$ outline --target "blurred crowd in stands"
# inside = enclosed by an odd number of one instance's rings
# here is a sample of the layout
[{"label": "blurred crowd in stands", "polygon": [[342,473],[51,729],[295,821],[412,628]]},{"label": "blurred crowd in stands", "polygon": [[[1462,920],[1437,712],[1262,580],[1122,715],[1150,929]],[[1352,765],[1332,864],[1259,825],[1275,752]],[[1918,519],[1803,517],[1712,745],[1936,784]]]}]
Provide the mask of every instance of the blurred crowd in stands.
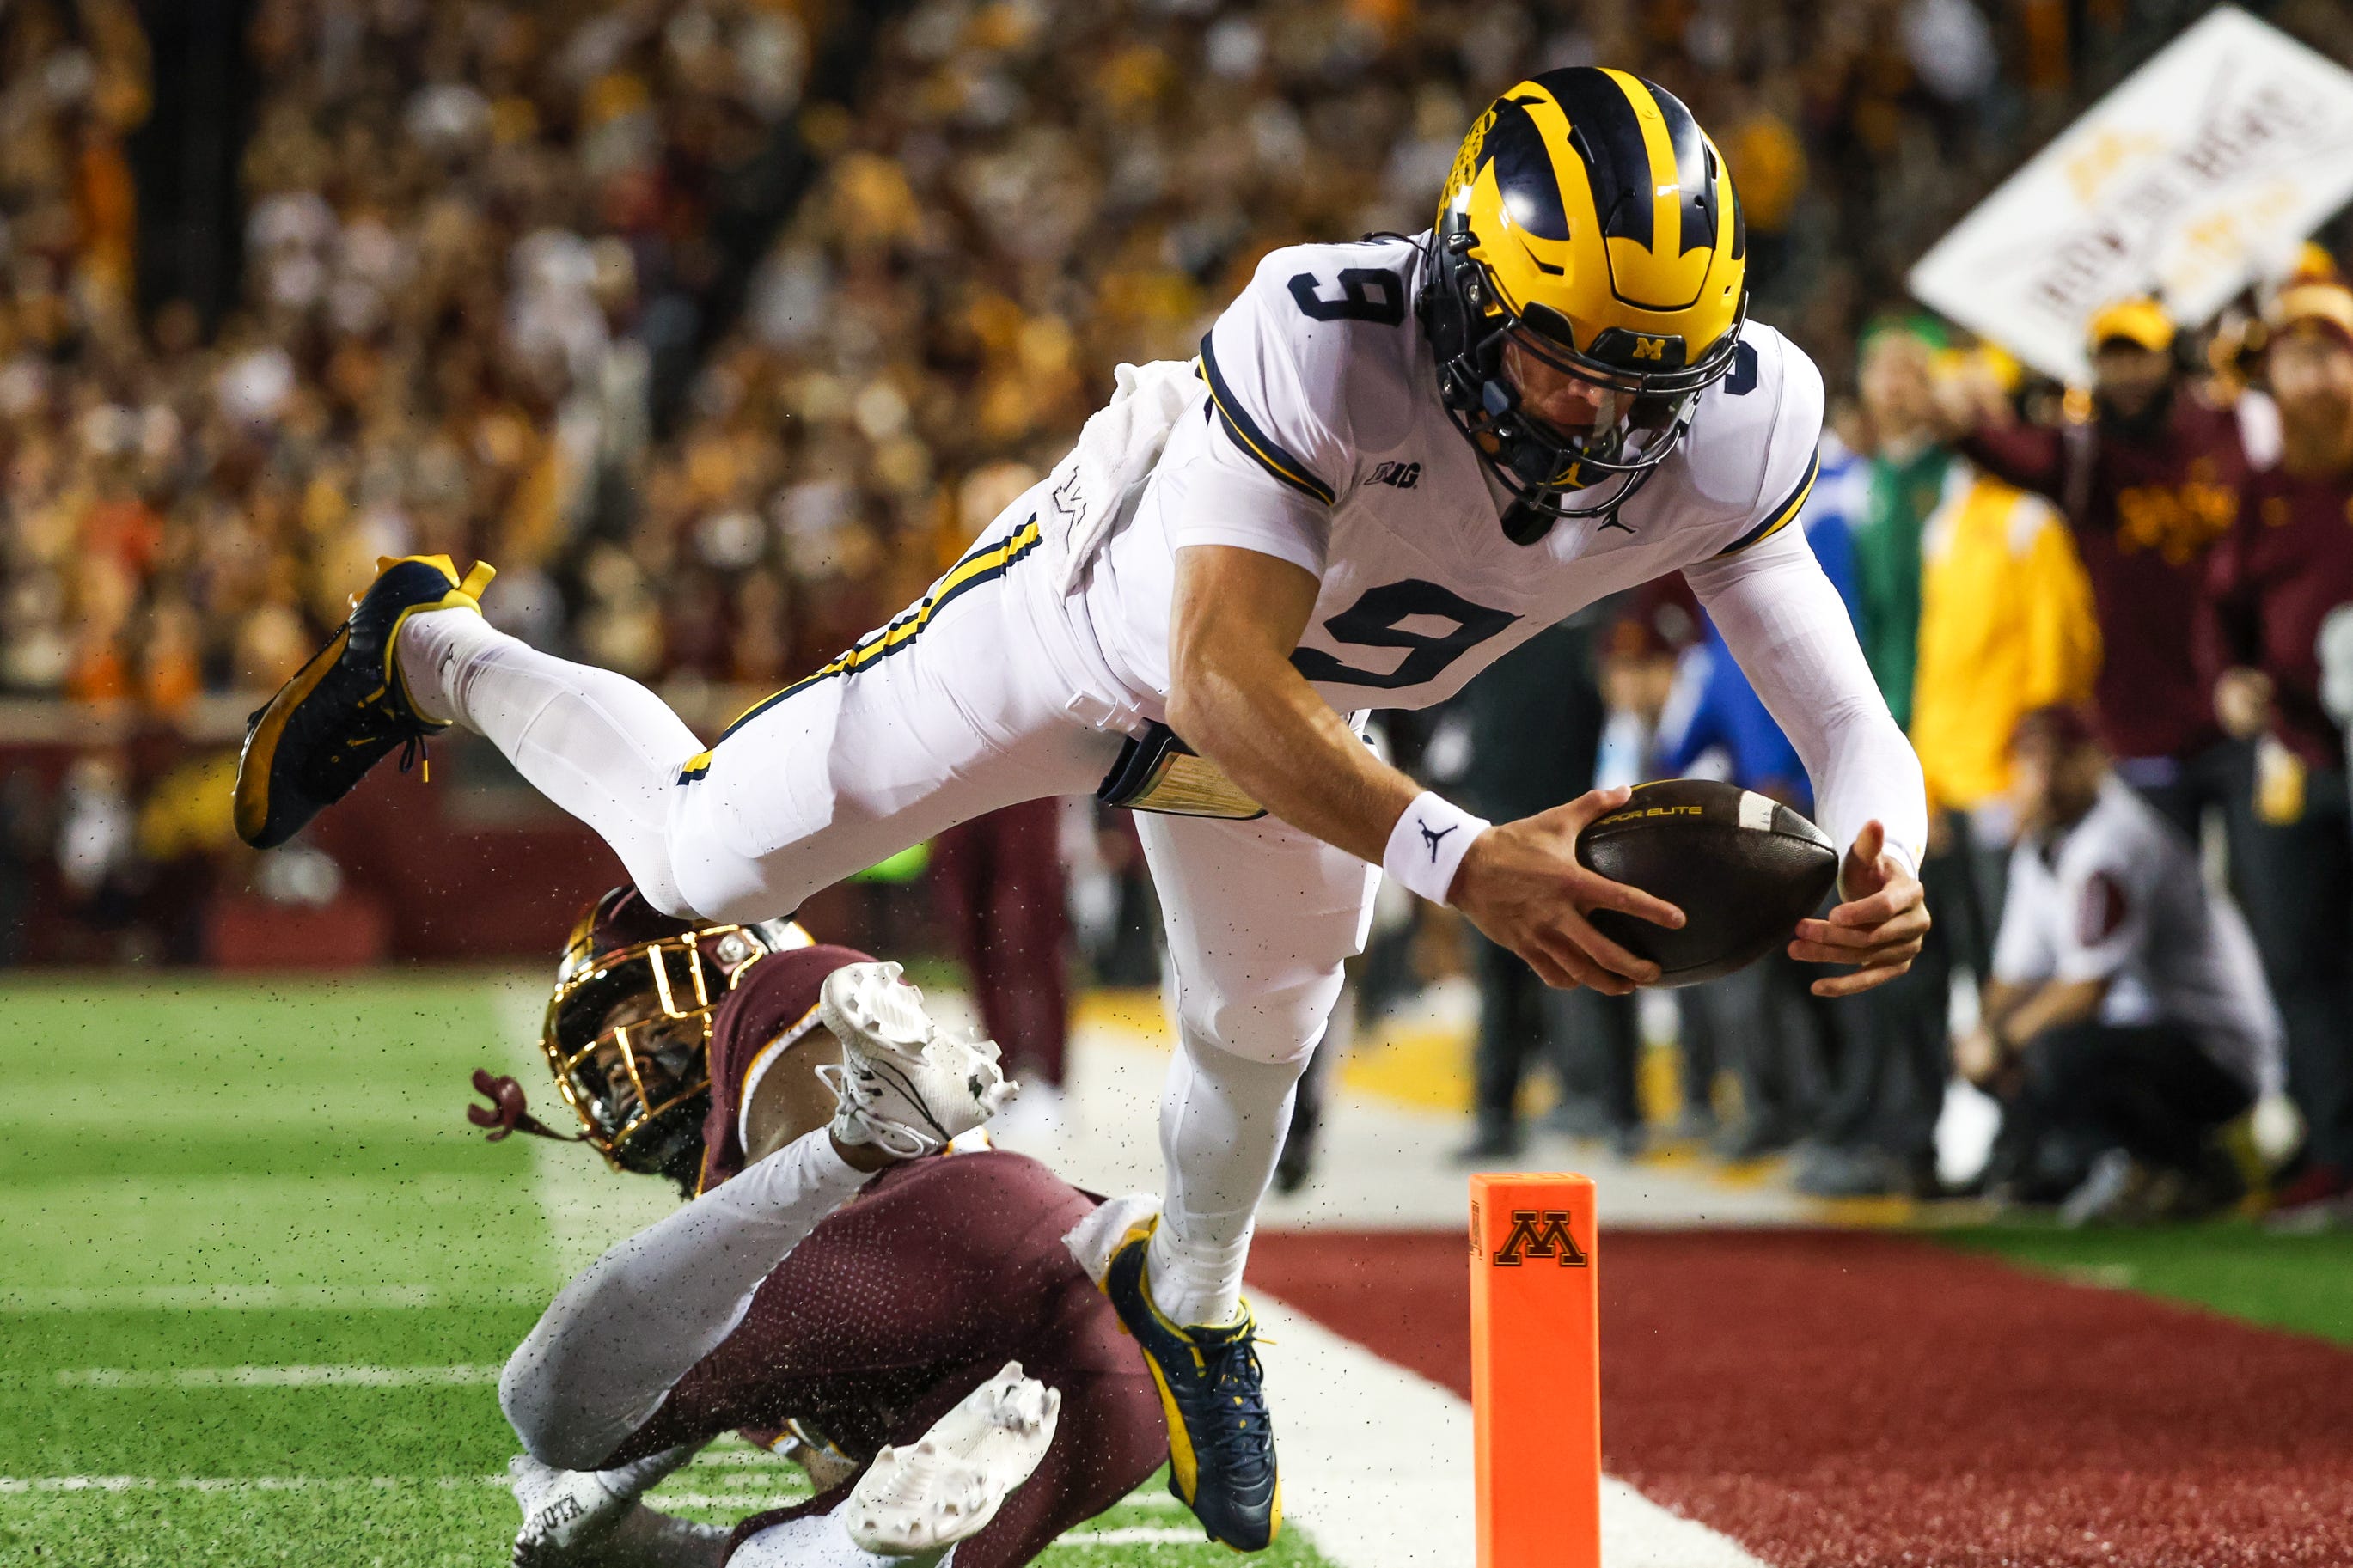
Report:
[{"label": "blurred crowd in stands", "polygon": [[[132,144],[157,101],[146,5],[129,0],[12,0],[0,24],[0,696],[73,701],[220,743],[334,626],[377,555],[440,551],[500,565],[491,616],[537,644],[646,679],[702,718],[809,669],[910,599],[1064,448],[1121,362],[1181,356],[1270,247],[1419,227],[1475,107],[1532,70],[1589,60],[1633,68],[1682,94],[1724,149],[1746,210],[1756,310],[1814,354],[1841,409],[1805,523],[1927,766],[1940,825],[1929,868],[1941,943],[1907,984],[1866,1007],[1824,1008],[1788,964],[1676,996],[1688,1125],[1738,1158],[1806,1142],[1799,1176],[1822,1193],[1929,1192],[1957,973],[1988,976],[2003,913],[2014,721],[2049,703],[2087,703],[2121,775],[2214,854],[2261,938],[2323,1196],[2353,1167],[2353,1014],[2343,740],[2265,585],[2336,580],[2278,556],[2284,515],[2327,505],[2274,475],[2298,426],[2240,391],[2267,371],[2256,299],[2213,363],[2147,308],[2108,321],[2096,386],[2061,397],[1925,320],[1889,311],[1907,264],[2034,146],[2203,7],[2185,0],[1611,0],[1504,5],[1452,0],[243,0],[249,101],[216,107],[238,131],[239,286],[213,304],[175,293],[142,246]],[[1392,727],[1398,754],[1514,815],[1602,780],[1708,769],[1803,805],[1804,775],[1693,605],[1664,594],[1603,610],[1529,646],[1449,711]],[[1509,1150],[1531,1046],[1563,1066],[1562,1124],[1644,1143],[1637,1010],[1590,996],[1548,997],[1480,942],[1401,917],[1364,975],[1368,1016],[1430,970],[1447,942],[1486,992],[1478,1150]],[[216,777],[100,749],[64,772],[0,777],[0,914],[40,860],[77,889],[136,885],[139,857],[226,843],[196,819]],[[953,929],[982,924],[996,866],[1075,848],[1082,944],[1128,976],[1145,907],[1128,841],[1032,821],[943,849]],[[2286,0],[2267,13],[2322,49],[2353,58],[2353,21],[2322,0]],[[1016,899],[1042,943],[1060,943],[1059,873]],[[1529,689],[1578,693],[1565,732],[1512,707]],[[1719,1069],[1744,1112],[1714,1126]]]}]

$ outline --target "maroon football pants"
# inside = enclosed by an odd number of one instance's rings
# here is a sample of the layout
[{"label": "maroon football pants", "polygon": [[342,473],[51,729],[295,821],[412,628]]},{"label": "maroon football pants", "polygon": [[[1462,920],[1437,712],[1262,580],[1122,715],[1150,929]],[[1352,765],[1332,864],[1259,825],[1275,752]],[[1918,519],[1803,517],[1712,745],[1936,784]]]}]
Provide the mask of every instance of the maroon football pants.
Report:
[{"label": "maroon football pants", "polygon": [[[956,1548],[958,1568],[1005,1568],[1028,1562],[1060,1533],[1112,1506],[1166,1459],[1166,1435],[1157,1392],[1136,1348],[1060,1238],[1092,1211],[1095,1202],[1023,1155],[990,1152],[916,1161],[883,1175],[812,1233],[759,1288],[740,1327],[675,1384],[654,1416],[607,1461],[607,1468],[738,1428],[777,1429],[795,1417],[861,1460],[885,1444],[908,1445],[1009,1360],[1063,1394],[1056,1436],[1045,1459],[987,1529]],[[745,1519],[733,1538],[837,1505],[849,1483],[804,1505]]]}]

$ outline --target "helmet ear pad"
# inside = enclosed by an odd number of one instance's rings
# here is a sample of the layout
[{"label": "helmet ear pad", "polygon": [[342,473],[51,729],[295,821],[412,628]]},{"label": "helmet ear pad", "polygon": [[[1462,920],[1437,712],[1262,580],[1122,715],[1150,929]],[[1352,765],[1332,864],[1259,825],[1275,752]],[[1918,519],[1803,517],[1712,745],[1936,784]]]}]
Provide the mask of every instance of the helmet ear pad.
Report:
[{"label": "helmet ear pad", "polygon": [[1417,304],[1423,330],[1437,359],[1442,364],[1461,355],[1468,334],[1467,309],[1442,271],[1435,269],[1421,289]]}]

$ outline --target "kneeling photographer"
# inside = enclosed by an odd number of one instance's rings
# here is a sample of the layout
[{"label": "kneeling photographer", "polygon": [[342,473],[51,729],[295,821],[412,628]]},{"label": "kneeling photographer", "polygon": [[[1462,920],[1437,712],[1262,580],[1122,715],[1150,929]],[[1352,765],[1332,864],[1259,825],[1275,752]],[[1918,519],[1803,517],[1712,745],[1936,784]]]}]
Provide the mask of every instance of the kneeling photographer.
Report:
[{"label": "kneeling photographer", "polygon": [[1988,1180],[1995,1194],[2026,1202],[2060,1200],[2069,1221],[2190,1217],[2235,1202],[2242,1184],[2214,1134],[2281,1084],[2280,1026],[2251,939],[2237,909],[2203,881],[2193,844],[2116,778],[2082,711],[2052,706],[2025,714],[2014,732],[2015,787],[2021,826],[1980,1026],[1955,1047],[1961,1071],[2004,1103],[2004,1123]]}]

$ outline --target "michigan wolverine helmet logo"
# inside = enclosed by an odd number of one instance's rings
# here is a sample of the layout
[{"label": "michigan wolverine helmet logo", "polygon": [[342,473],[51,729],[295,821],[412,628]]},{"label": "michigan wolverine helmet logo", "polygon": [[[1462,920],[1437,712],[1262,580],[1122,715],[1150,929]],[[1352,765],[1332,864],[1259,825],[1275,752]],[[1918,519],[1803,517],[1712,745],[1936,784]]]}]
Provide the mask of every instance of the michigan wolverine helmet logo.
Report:
[{"label": "michigan wolverine helmet logo", "polygon": [[[1695,395],[1730,370],[1746,303],[1745,232],[1731,179],[1719,153],[1683,104],[1665,90],[1623,71],[1583,67],[1546,72],[1513,87],[1482,115],[1461,147],[1440,199],[1432,269],[1419,306],[1440,363],[1440,395],[1454,419],[1519,501],[1513,537],[1539,537],[1555,518],[1614,511],[1684,435]],[[1581,429],[1549,424],[1524,405],[1529,379],[1542,375],[1581,383],[1598,416]],[[1625,480],[1591,505],[1567,508],[1561,496],[1614,475]]]}]

